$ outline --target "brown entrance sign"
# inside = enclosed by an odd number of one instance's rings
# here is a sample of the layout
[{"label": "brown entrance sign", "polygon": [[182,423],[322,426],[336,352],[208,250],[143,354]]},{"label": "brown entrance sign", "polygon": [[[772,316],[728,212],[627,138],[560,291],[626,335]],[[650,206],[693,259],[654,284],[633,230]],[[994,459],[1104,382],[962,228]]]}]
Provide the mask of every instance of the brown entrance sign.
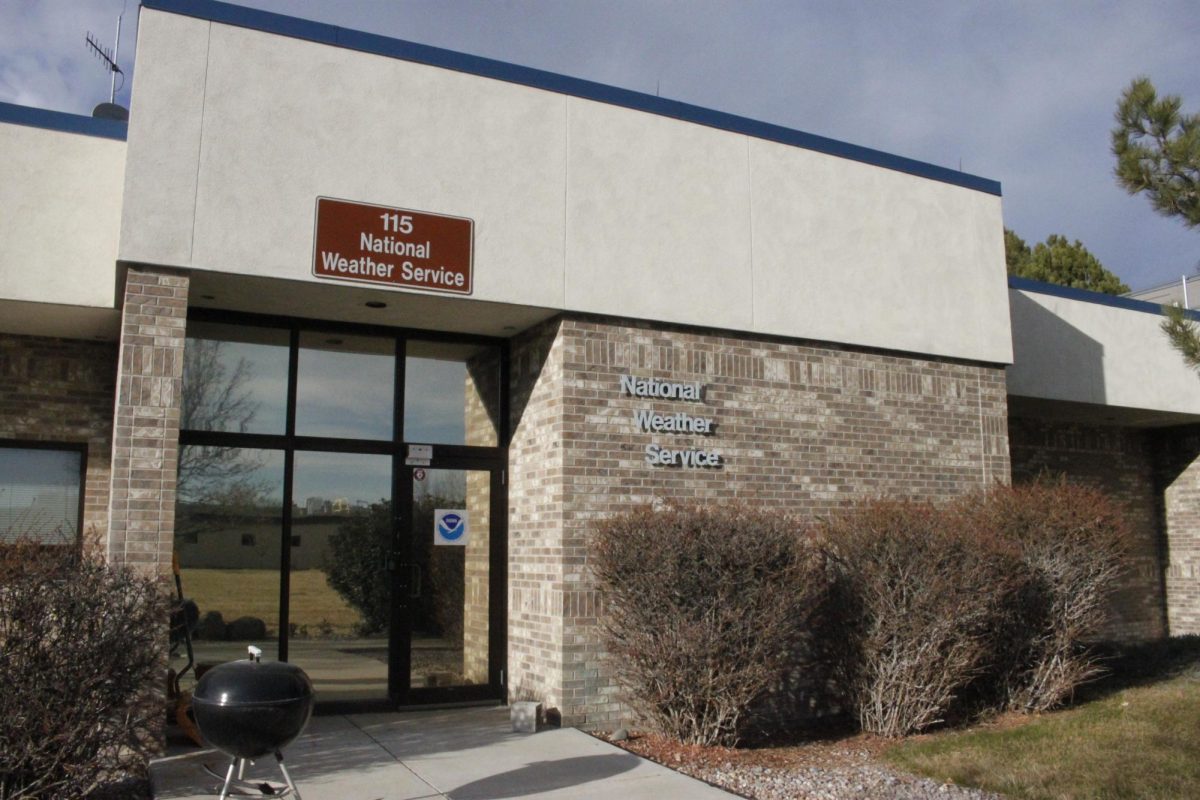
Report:
[{"label": "brown entrance sign", "polygon": [[313,274],[321,278],[460,294],[472,294],[473,220],[369,204],[317,197]]}]

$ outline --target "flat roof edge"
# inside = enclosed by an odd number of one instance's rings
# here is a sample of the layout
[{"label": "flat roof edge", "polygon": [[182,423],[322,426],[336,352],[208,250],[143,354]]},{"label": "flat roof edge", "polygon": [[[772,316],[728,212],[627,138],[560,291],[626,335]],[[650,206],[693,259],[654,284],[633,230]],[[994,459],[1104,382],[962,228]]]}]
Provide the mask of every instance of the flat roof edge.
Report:
[{"label": "flat roof edge", "polygon": [[128,124],[122,121],[96,118],[77,114],[48,110],[8,103],[0,101],[0,122],[123,141],[127,139]]},{"label": "flat roof edge", "polygon": [[[1164,313],[1162,304],[1071,287],[1062,286],[1010,275],[1008,279],[1009,288],[1053,296],[1100,305],[1159,315]],[[1190,319],[1200,322],[1200,310],[1186,310],[1185,314]]]},{"label": "flat roof edge", "polygon": [[413,62],[540,89],[662,116],[804,149],[999,196],[1002,185],[997,181],[889,153],[690,104],[537,69],[384,36],[211,0],[143,0],[142,7]]}]

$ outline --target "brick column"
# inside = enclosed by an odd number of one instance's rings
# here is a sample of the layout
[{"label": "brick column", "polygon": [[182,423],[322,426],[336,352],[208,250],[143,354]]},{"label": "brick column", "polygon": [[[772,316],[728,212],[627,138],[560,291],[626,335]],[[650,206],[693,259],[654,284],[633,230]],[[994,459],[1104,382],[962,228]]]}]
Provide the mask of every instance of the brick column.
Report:
[{"label": "brick column", "polygon": [[1168,636],[1200,635],[1200,425],[1160,429],[1154,432],[1153,438],[1157,459],[1159,485],[1162,492],[1163,543]]},{"label": "brick column", "polygon": [[[491,497],[489,472],[469,471],[466,475],[466,507],[469,511],[470,535],[464,552],[463,675],[467,683],[486,683],[488,679],[490,632],[489,622],[491,573],[490,568],[490,505],[500,499]],[[500,364],[497,351],[487,347],[483,352],[467,359],[465,385],[465,442],[470,446],[495,446],[498,441],[498,421],[493,417],[498,409]]]},{"label": "brick column", "polygon": [[184,345],[189,278],[185,274],[163,269],[128,269],[125,282],[117,380],[109,506],[108,551],[110,559],[152,574],[165,574],[170,571],[173,541]]}]

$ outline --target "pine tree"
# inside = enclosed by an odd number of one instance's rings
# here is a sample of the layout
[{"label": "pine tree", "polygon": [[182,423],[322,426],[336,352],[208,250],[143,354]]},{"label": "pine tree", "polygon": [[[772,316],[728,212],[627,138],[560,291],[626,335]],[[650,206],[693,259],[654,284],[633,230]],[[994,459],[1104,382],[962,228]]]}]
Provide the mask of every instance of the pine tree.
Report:
[{"label": "pine tree", "polygon": [[[1180,96],[1167,95],[1159,99],[1154,86],[1148,78],[1142,77],[1134,80],[1121,96],[1115,115],[1117,127],[1112,130],[1112,150],[1117,159],[1116,176],[1119,184],[1131,194],[1146,192],[1155,210],[1166,216],[1180,217],[1187,227],[1200,227],[1200,114],[1183,114]],[[1179,307],[1167,307],[1161,328],[1190,367],[1200,370],[1200,328]]]},{"label": "pine tree", "polygon": [[1072,243],[1064,237],[1052,233],[1044,243],[1039,243],[1031,250],[1024,240],[1013,231],[1005,229],[1006,264],[1009,274],[1049,283],[1116,295],[1128,292],[1129,288],[1115,275],[1104,267],[1098,259],[1077,239]]},{"label": "pine tree", "polygon": [[1179,216],[1189,228],[1200,226],[1200,114],[1181,114],[1182,101],[1178,95],[1167,95],[1159,99],[1154,86],[1148,78],[1142,77],[1133,81],[1120,98],[1115,116],[1117,127],[1112,130],[1112,150],[1117,159],[1116,176],[1119,184],[1130,194],[1146,192],[1155,210],[1166,216]]},{"label": "pine tree", "polygon": [[1194,321],[1188,318],[1180,306],[1165,306],[1164,311],[1166,318],[1161,325],[1161,329],[1167,336],[1174,348],[1180,352],[1188,366],[1194,369],[1200,369],[1200,331]]}]

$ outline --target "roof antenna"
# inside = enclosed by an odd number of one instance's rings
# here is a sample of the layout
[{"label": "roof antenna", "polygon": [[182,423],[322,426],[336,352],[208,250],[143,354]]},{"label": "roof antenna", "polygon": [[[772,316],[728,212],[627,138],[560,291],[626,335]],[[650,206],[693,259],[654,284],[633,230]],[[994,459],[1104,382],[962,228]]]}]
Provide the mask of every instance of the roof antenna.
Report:
[{"label": "roof antenna", "polygon": [[106,70],[111,73],[110,92],[110,102],[98,104],[93,111],[93,117],[128,121],[128,110],[115,103],[116,83],[116,78],[119,73],[124,84],[124,73],[117,62],[123,13],[117,19],[116,42],[114,48],[110,50],[100,45],[92,34],[88,32],[85,37],[86,45],[101,62]]}]

